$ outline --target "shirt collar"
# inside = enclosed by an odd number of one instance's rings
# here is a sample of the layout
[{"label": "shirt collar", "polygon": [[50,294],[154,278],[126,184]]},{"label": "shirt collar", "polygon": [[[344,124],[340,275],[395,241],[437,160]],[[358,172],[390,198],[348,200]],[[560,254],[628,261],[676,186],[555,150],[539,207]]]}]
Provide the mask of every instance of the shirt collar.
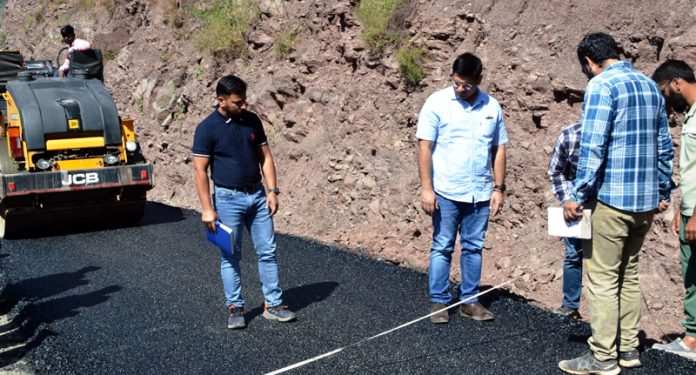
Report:
[{"label": "shirt collar", "polygon": [[605,68],[604,71],[620,68],[632,68],[632,66],[630,62],[622,60],[619,61],[614,63]]},{"label": "shirt collar", "polygon": [[217,106],[214,111],[217,115],[221,119],[226,123],[224,124],[228,124],[232,123],[233,119],[229,117],[225,116],[218,111]]},{"label": "shirt collar", "polygon": [[696,102],[692,104],[688,112],[685,117],[685,122],[689,119],[695,116],[696,116]]},{"label": "shirt collar", "polygon": [[454,100],[460,101],[467,104],[468,105],[472,108],[474,108],[482,104],[483,104],[485,94],[481,91],[480,86],[477,90],[477,97],[474,103],[472,104],[464,100],[459,98],[456,94],[456,92],[452,86],[451,88],[451,99]]}]

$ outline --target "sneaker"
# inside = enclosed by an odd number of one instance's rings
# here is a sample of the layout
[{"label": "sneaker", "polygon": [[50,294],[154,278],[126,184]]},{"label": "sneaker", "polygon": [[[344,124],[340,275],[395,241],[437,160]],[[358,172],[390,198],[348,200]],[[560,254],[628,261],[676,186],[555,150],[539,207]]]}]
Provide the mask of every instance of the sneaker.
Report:
[{"label": "sneaker", "polygon": [[238,329],[245,328],[246,326],[244,315],[244,311],[243,307],[235,307],[234,305],[230,305],[229,308],[230,314],[228,318],[228,322],[227,325],[228,329]]},{"label": "sneaker", "polygon": [[616,360],[599,361],[591,351],[590,351],[579,357],[573,359],[560,361],[558,365],[561,370],[567,373],[583,375],[586,374],[609,375],[616,375],[621,373],[621,369]]},{"label": "sneaker", "polygon": [[482,305],[477,302],[476,303],[460,305],[460,315],[479,321],[490,321],[494,320],[494,315]]},{"label": "sneaker", "polygon": [[263,317],[267,319],[282,322],[287,322],[292,321],[296,319],[296,315],[289,310],[287,306],[281,305],[273,307],[269,307],[264,304],[264,308]]},{"label": "sneaker", "polygon": [[639,367],[643,364],[641,364],[639,351],[636,348],[627,352],[620,352],[618,362],[621,367],[628,368],[632,368]]},{"label": "sneaker", "polygon": [[653,344],[652,349],[660,350],[670,352],[686,358],[692,360],[696,361],[696,351],[689,348],[684,344],[681,338],[680,338],[668,344]]},{"label": "sneaker", "polygon": [[581,316],[578,310],[569,308],[563,305],[561,307],[553,311],[555,314],[569,317],[572,319],[577,320],[581,320]]},{"label": "sneaker", "polygon": [[[448,323],[449,319],[449,315],[448,310],[444,310],[430,317],[432,323],[439,324],[443,324]],[[431,313],[441,310],[447,307],[447,305],[439,303],[432,303],[430,308]]]}]

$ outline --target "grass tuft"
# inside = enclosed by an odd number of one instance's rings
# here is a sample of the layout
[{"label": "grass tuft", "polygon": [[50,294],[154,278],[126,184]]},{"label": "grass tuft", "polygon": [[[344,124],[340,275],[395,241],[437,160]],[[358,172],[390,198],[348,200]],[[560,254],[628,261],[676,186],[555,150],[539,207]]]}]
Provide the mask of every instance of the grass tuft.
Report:
[{"label": "grass tuft", "polygon": [[255,21],[259,19],[260,15],[258,0],[222,0],[206,11],[199,9],[193,12],[202,22],[204,26],[195,32],[194,39],[200,50],[206,53],[227,50],[240,57],[248,57],[246,34],[248,30]]},{"label": "grass tuft", "polygon": [[389,31],[389,26],[393,16],[397,9],[406,3],[406,0],[361,0],[357,9],[356,15],[362,26],[362,37],[365,42],[372,53],[377,54],[381,54],[389,43],[399,40],[400,36],[395,33]]},{"label": "grass tuft", "polygon": [[274,54],[277,60],[283,59],[287,54],[291,52],[299,39],[298,33],[289,29],[288,31],[282,33],[276,38],[274,48]]},{"label": "grass tuft", "polygon": [[425,78],[426,74],[421,64],[424,57],[423,50],[420,48],[403,45],[399,50],[396,57],[398,65],[398,70],[400,74],[406,81],[409,85],[416,86]]}]

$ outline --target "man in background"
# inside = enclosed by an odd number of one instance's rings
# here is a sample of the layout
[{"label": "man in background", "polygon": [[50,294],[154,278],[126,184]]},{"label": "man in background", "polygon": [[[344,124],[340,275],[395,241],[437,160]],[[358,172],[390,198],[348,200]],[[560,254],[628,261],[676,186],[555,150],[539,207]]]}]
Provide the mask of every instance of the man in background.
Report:
[{"label": "man in background", "polygon": [[685,320],[682,322],[685,329],[685,336],[667,344],[654,344],[653,349],[668,351],[696,361],[696,216],[693,212],[696,208],[696,79],[692,69],[685,61],[675,60],[667,60],[657,68],[652,77],[659,86],[667,102],[668,110],[678,113],[686,113],[682,127],[679,167],[680,173],[681,202],[680,209],[676,210],[672,225],[672,231],[679,236],[680,242],[682,273],[685,288],[684,305]]},{"label": "man in background", "polygon": [[58,74],[59,77],[65,77],[69,70],[70,64],[69,55],[74,51],[83,51],[91,49],[91,45],[88,41],[81,39],[76,38],[74,28],[70,25],[65,25],[60,30],[62,38],[62,41],[68,45],[68,56],[65,60],[63,64],[59,69]]},{"label": "man in background", "polygon": [[[570,199],[570,195],[573,188],[573,183],[576,174],[580,144],[580,137],[581,123],[576,123],[562,130],[555,144],[547,172],[554,195],[563,203]],[[554,312],[560,315],[564,315],[577,320],[581,319],[579,308],[582,291],[582,241],[577,238],[563,238],[565,249],[565,255],[563,271],[563,296],[562,305]]]}]

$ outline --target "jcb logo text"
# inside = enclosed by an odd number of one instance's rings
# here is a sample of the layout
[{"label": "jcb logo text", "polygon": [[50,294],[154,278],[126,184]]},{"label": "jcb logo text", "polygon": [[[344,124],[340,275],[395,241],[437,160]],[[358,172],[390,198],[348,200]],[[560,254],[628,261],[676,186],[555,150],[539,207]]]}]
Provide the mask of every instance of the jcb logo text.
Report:
[{"label": "jcb logo text", "polygon": [[66,186],[85,185],[97,183],[99,182],[99,177],[97,173],[91,172],[93,173],[83,173],[69,174],[63,177],[62,181],[62,185]]}]

